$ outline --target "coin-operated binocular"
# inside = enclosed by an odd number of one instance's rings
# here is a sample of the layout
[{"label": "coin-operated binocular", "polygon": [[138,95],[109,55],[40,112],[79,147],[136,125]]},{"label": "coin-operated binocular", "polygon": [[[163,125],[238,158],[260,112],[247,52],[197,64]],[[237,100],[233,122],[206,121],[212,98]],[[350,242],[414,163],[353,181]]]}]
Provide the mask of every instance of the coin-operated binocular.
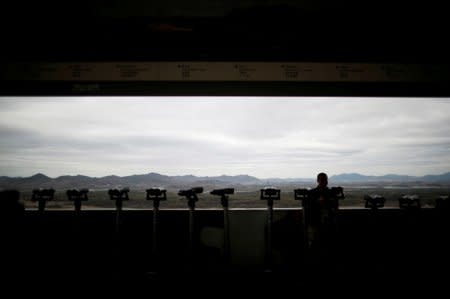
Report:
[{"label": "coin-operated binocular", "polygon": [[339,206],[339,201],[345,199],[344,191],[343,187],[339,187],[341,186],[337,187],[331,187],[330,190],[330,194],[332,198],[336,199],[336,208],[340,207]]},{"label": "coin-operated binocular", "polygon": [[343,199],[345,198],[344,191],[343,187],[331,187],[330,190],[331,196],[332,196],[338,199]]},{"label": "coin-operated binocular", "polygon": [[305,206],[309,197],[310,193],[310,189],[298,188],[300,189],[294,189],[294,199],[300,201],[301,201],[302,206]]},{"label": "coin-operated binocular", "polygon": [[384,207],[386,199],[382,196],[380,195],[374,194],[372,195],[366,195],[364,196],[365,204],[365,208],[374,209],[376,209]]},{"label": "coin-operated binocular", "polygon": [[226,188],[222,189],[216,189],[210,192],[211,195],[221,196],[221,203],[222,207],[227,208],[229,203],[228,202],[229,196],[227,195],[231,195],[234,194],[234,188]]},{"label": "coin-operated binocular", "polygon": [[41,189],[34,189],[32,192],[32,196],[31,201],[34,202],[38,202],[38,208],[39,212],[44,212],[47,200],[48,201],[52,201],[54,198],[55,190],[52,188],[48,189],[44,189],[40,188]]},{"label": "coin-operated binocular", "polygon": [[421,208],[420,197],[417,195],[401,195],[403,196],[399,197],[399,207],[402,209],[419,209]]},{"label": "coin-operated binocular", "polygon": [[87,201],[88,200],[88,196],[87,195],[89,191],[88,189],[84,188],[82,189],[71,189],[67,190],[66,194],[68,198],[69,201],[73,201],[76,213],[81,211],[82,203],[83,201]]},{"label": "coin-operated binocular", "polygon": [[267,200],[268,207],[273,207],[273,200],[280,200],[280,193],[281,193],[280,189],[279,189],[272,187],[266,187],[262,189],[260,189],[260,199],[263,200]]},{"label": "coin-operated binocular", "polygon": [[146,200],[150,200],[153,201],[153,205],[154,209],[157,208],[155,209],[159,208],[160,201],[166,201],[167,199],[166,194],[166,190],[163,188],[158,187],[154,187],[146,190]]},{"label": "coin-operated binocular", "polygon": [[190,189],[184,190],[180,190],[178,193],[178,195],[184,197],[188,200],[188,204],[189,208],[195,208],[195,202],[198,201],[198,197],[197,194],[203,193],[203,187],[195,187]]},{"label": "coin-operated binocular", "polygon": [[203,187],[192,187],[194,188],[184,190],[180,190],[178,194],[178,195],[188,197],[188,198],[196,196],[196,194],[204,193],[203,192]]},{"label": "coin-operated binocular", "polygon": [[128,201],[129,199],[128,192],[129,194],[130,190],[129,188],[125,188],[119,189],[115,188],[117,189],[112,189],[108,190],[108,194],[110,198],[110,200],[114,200],[115,202],[116,208],[117,210],[121,210],[123,205],[123,201]]}]

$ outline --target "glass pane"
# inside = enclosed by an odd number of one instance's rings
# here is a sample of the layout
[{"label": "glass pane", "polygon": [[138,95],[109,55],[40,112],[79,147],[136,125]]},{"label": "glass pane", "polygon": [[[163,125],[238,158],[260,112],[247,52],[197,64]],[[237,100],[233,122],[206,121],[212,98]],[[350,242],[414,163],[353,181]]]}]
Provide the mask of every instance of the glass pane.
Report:
[{"label": "glass pane", "polygon": [[48,204],[48,208],[73,208],[65,193],[69,188],[90,188],[89,199],[82,208],[115,208],[107,193],[108,188],[130,187],[130,201],[124,204],[124,208],[152,208],[151,203],[145,201],[145,189],[156,186],[167,188],[169,200],[161,204],[161,208],[187,208],[187,204],[177,194],[178,190],[203,185],[205,192],[200,197],[197,208],[221,208],[220,200],[208,194],[213,188],[234,187],[237,193],[230,196],[230,208],[264,208],[266,203],[259,199],[259,190],[266,186],[276,186],[282,189],[280,202],[275,202],[275,208],[288,207],[297,208],[301,205],[293,199],[293,189],[298,188],[313,188],[316,184],[315,177],[320,172],[327,172],[330,186],[343,186],[346,197],[341,207],[364,207],[364,194],[378,194],[386,197],[386,206],[398,207],[398,198],[404,194],[418,194],[424,207],[432,207],[439,195],[449,194],[450,173],[450,100],[425,98],[294,98],[244,97],[240,98],[202,97],[76,98],[72,97],[24,98],[2,97],[0,103],[0,189],[20,189],[27,208],[36,208],[36,204],[29,201],[32,189],[53,187],[56,191],[54,202]]}]

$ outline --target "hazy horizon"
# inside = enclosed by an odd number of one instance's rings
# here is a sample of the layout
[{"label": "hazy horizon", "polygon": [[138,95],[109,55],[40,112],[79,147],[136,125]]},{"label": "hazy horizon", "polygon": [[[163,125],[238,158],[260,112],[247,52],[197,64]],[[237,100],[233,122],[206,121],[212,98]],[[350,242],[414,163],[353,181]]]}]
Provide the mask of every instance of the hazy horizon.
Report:
[{"label": "hazy horizon", "polygon": [[153,172],[169,176],[180,175],[212,176],[245,174],[259,178],[314,178],[319,171],[330,174],[353,173],[379,176],[389,174],[417,176],[446,173],[450,168],[450,99],[348,98],[305,98],[241,97],[229,98],[207,97],[150,97],[132,98],[104,97],[100,98],[72,97],[23,98],[3,97],[0,101],[0,176],[28,177],[40,172],[51,177],[77,174],[95,177],[112,175],[125,176]]},{"label": "hazy horizon", "polygon": [[[24,178],[31,177],[37,175],[44,175],[52,179],[54,179],[63,176],[87,176],[93,178],[99,178],[113,176],[123,177],[137,175],[147,175],[153,173],[164,176],[171,176],[169,177],[178,176],[182,176],[209,177],[232,176],[249,176],[251,175],[245,174],[237,174],[235,175],[223,174],[211,176],[205,175],[183,174],[168,175],[163,173],[153,172],[142,173],[138,173],[127,175],[119,175],[111,173],[109,174],[98,176],[89,176],[81,173],[75,174],[65,174],[54,176],[50,176],[42,172],[38,172],[27,176],[16,176],[0,175],[13,178]],[[308,177],[286,177],[282,178],[278,177],[262,177],[252,176],[250,177],[254,177],[261,180],[274,179],[291,180],[289,179],[315,180],[317,174],[312,175],[314,176]],[[394,175],[397,176],[405,176],[420,177],[428,175],[442,175],[450,173],[450,170],[442,173],[431,173],[419,176],[413,176],[408,174],[388,173],[381,175],[375,175],[378,177]],[[366,176],[376,176],[372,175],[363,173],[339,173],[335,174],[328,174],[329,177],[340,175],[348,175],[352,174]]]}]

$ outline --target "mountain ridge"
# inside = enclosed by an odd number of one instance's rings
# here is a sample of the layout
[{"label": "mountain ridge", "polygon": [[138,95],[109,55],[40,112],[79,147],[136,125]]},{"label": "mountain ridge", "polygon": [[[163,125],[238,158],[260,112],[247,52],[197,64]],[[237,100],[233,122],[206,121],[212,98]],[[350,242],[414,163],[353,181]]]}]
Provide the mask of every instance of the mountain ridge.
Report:
[{"label": "mountain ridge", "polygon": [[[83,175],[64,175],[53,178],[49,177],[42,173],[38,173],[29,177],[16,177],[0,176],[0,188],[5,189],[13,188],[23,190],[30,190],[36,188],[51,188],[59,189],[80,188],[107,189],[126,186],[131,188],[144,190],[150,187],[158,186],[168,188],[178,188],[191,187],[197,185],[201,185],[213,188],[234,186],[239,187],[262,185],[271,185],[306,184],[315,184],[315,178],[272,178],[262,179],[245,174],[235,175],[205,176],[184,175],[170,176],[152,172],[145,174],[139,174],[124,176],[111,175],[100,177],[91,177]],[[329,179],[332,184],[353,183],[411,183],[415,182],[428,183],[443,183],[450,184],[450,172],[436,175],[412,176],[408,175],[388,174],[380,176],[365,175],[357,173],[344,173],[336,175],[332,175]]]}]

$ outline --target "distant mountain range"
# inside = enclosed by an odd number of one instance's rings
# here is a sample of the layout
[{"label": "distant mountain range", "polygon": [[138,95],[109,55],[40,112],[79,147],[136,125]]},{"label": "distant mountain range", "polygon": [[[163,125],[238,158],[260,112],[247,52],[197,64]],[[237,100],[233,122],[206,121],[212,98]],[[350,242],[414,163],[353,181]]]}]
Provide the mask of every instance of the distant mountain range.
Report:
[{"label": "distant mountain range", "polygon": [[370,182],[398,182],[402,183],[411,182],[434,183],[450,183],[450,172],[442,174],[438,175],[412,176],[404,175],[389,174],[381,176],[369,176],[363,175],[356,173],[346,173],[337,175],[330,177],[330,181],[337,182],[359,183]]},{"label": "distant mountain range", "polygon": [[[124,176],[122,177],[113,175],[102,177],[90,177],[81,175],[71,176],[62,176],[55,178],[51,178],[43,174],[39,173],[29,177],[14,177],[0,176],[0,189],[7,189],[12,188],[22,190],[31,190],[35,188],[53,188],[57,189],[86,188],[102,190],[119,187],[128,187],[139,190],[144,190],[150,187],[159,186],[174,190],[196,186],[202,186],[208,189],[213,188],[228,187],[232,186],[236,188],[247,189],[252,186],[273,185],[279,186],[286,185],[314,185],[316,179],[294,178],[282,179],[278,178],[262,179],[247,175],[228,176],[228,175],[206,177],[200,177],[191,175],[177,176],[169,176],[156,173],[151,173],[139,175]],[[331,184],[349,184],[372,183],[408,183],[431,184],[450,184],[450,172],[439,175],[413,176],[389,174],[381,176],[368,176],[356,173],[347,173],[331,176],[329,180]]]}]

